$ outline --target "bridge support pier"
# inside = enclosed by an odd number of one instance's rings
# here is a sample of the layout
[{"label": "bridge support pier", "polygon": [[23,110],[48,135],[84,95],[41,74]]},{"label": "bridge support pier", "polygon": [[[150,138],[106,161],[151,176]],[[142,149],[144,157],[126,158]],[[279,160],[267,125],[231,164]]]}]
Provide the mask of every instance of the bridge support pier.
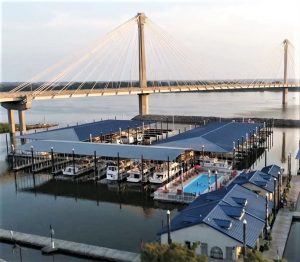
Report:
[{"label": "bridge support pier", "polygon": [[26,127],[25,114],[25,110],[20,110],[18,111],[19,119],[19,125],[20,135],[22,135],[26,133]]},{"label": "bridge support pier", "polygon": [[14,110],[10,109],[7,109],[8,115],[8,119],[9,131],[11,135],[14,135],[15,133],[15,119]]},{"label": "bridge support pier", "polygon": [[139,115],[145,115],[149,114],[149,94],[140,94],[138,95],[139,103]]},{"label": "bridge support pier", "polygon": [[26,133],[26,129],[25,110],[32,108],[31,107],[31,101],[26,98],[22,99],[24,100],[8,102],[3,102],[2,101],[1,106],[7,109],[8,115],[8,117],[9,131],[12,136],[14,136],[16,131],[15,126],[15,114],[14,116],[15,111],[18,111],[19,121],[19,126],[20,134],[22,135]]}]

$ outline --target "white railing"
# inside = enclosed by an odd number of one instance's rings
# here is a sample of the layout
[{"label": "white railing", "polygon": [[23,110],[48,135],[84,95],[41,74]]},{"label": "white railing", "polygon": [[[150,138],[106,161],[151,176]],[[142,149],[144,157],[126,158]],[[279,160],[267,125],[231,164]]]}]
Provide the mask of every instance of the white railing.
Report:
[{"label": "white railing", "polygon": [[196,195],[186,194],[187,193],[182,194],[173,192],[163,192],[155,191],[154,194],[154,199],[157,200],[173,202],[188,203],[189,203],[193,202],[196,198],[197,197]]}]

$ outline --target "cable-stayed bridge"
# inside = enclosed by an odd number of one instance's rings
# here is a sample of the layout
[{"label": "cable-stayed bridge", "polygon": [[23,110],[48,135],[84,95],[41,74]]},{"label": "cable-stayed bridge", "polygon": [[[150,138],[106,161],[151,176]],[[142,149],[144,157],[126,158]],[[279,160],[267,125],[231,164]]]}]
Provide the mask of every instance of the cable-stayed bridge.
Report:
[{"label": "cable-stayed bridge", "polygon": [[188,57],[183,49],[174,39],[142,13],[138,13],[135,17],[130,19],[91,45],[88,50],[83,50],[73,57],[65,59],[46,69],[31,79],[12,88],[0,93],[0,101],[2,106],[7,109],[11,133],[15,133],[14,124],[14,111],[18,110],[19,116],[20,130],[22,134],[26,131],[25,116],[25,110],[30,109],[32,100],[97,96],[118,95],[139,95],[139,111],[141,115],[149,113],[149,95],[155,93],[180,92],[213,91],[255,89],[282,89],[283,96],[282,103],[286,106],[288,89],[300,87],[298,78],[299,74],[295,68],[295,64],[293,52],[295,48],[287,39],[282,42],[282,58],[278,65],[274,62],[270,66],[270,70],[276,67],[276,72],[282,72],[281,76],[276,75],[270,79],[257,74],[256,79],[205,80],[201,75],[206,69],[205,65],[194,63],[193,57]]}]

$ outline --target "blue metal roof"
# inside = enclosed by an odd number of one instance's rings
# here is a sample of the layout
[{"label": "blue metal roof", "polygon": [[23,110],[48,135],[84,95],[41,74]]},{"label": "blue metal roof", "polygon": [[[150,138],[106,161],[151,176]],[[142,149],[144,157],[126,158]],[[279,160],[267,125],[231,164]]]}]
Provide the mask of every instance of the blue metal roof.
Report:
[{"label": "blue metal roof", "polygon": [[270,174],[267,178],[266,176],[267,174],[260,171],[252,171],[252,172],[245,173],[247,172],[242,173],[234,179],[231,183],[232,184],[236,184],[243,185],[247,183],[250,183],[267,191],[271,193],[273,193],[274,189],[274,176],[273,178]]},{"label": "blue metal roof", "polygon": [[239,206],[233,206],[229,205],[225,204],[227,205],[221,205],[221,207],[227,216],[234,218],[236,218],[240,219],[242,216],[244,212],[244,208]]},{"label": "blue metal roof", "polygon": [[257,128],[262,126],[264,124],[258,123],[252,123],[230,122],[215,122],[213,123],[209,123],[208,125],[193,129],[188,131],[174,136],[162,141],[158,141],[156,144],[167,146],[183,147],[183,146],[191,148],[199,152],[204,144],[206,152],[231,152],[233,148],[233,142],[236,142],[248,133],[248,134]]},{"label": "blue metal roof", "polygon": [[96,151],[96,155],[99,156],[111,157],[116,158],[118,154],[120,158],[135,159],[141,159],[141,155],[145,159],[151,160],[164,161],[171,160],[169,161],[175,160],[178,156],[186,150],[182,148],[171,148],[159,146],[154,147],[137,145],[114,144],[100,143],[81,142],[71,141],[63,141],[41,140],[36,140],[24,145],[21,145],[18,149],[25,151],[30,151],[32,145],[35,152],[50,152],[52,146],[55,153],[59,153],[72,154],[72,149],[74,149],[75,154],[80,155],[94,155],[94,151]]},{"label": "blue metal roof", "polygon": [[267,174],[273,175],[271,176],[278,178],[280,174],[281,176],[283,173],[283,169],[277,165],[276,165],[272,164],[274,165],[269,165],[261,169],[261,171]]},{"label": "blue metal roof", "polygon": [[[85,141],[89,140],[90,136],[94,137],[104,135],[109,135],[110,133],[114,133],[119,132],[119,129],[123,130],[127,130],[129,126],[129,128],[133,128],[142,127],[143,121],[135,120],[104,120],[100,121],[67,127],[46,131],[39,132],[25,135],[20,137],[22,137],[34,140],[58,140],[81,141]],[[144,121],[144,123],[147,124],[154,123],[153,121]]]},{"label": "blue metal roof", "polygon": [[216,224],[220,227],[227,229],[229,229],[232,225],[232,220],[220,219],[215,218],[213,219]]},{"label": "blue metal roof", "polygon": [[245,207],[247,203],[247,199],[246,198],[236,197],[232,197],[233,200],[238,204],[244,207],[244,205]]},{"label": "blue metal roof", "polygon": [[[243,221],[244,217],[247,221],[247,237],[246,242],[249,247],[254,247],[259,236],[264,226],[266,211],[266,199],[263,197],[241,186],[235,184],[224,188],[201,195],[185,209],[171,220],[171,229],[172,231],[202,223],[206,224],[234,239],[242,243],[243,231]],[[160,234],[168,232],[166,228],[161,230]],[[238,219],[241,215],[243,219]]]},{"label": "blue metal roof", "polygon": [[299,149],[296,155],[296,159],[300,159],[300,149]]}]

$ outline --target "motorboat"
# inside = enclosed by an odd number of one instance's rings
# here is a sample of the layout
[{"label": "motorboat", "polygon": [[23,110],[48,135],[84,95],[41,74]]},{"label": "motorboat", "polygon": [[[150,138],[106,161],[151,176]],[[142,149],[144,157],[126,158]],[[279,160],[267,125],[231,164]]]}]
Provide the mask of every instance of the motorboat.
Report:
[{"label": "motorboat", "polygon": [[168,178],[171,178],[179,172],[180,168],[179,164],[176,162],[169,164],[169,172],[168,169],[168,163],[165,163],[161,165],[157,166],[156,166],[155,170],[152,175],[149,176],[149,182],[152,183],[156,184],[160,184],[168,180]]},{"label": "motorboat", "polygon": [[120,181],[125,179],[127,175],[124,168],[119,168],[115,165],[108,165],[106,169],[106,178],[107,180],[116,181]]},{"label": "motorboat", "polygon": [[144,182],[148,182],[148,168],[146,164],[144,162],[144,166],[142,170],[141,165],[136,166],[127,172],[128,176],[127,178],[127,182],[135,183]]},{"label": "motorboat", "polygon": [[63,171],[63,175],[66,176],[77,176],[85,173],[89,171],[90,170],[92,169],[90,168],[88,168],[84,166],[78,165],[70,165],[66,167]]}]

